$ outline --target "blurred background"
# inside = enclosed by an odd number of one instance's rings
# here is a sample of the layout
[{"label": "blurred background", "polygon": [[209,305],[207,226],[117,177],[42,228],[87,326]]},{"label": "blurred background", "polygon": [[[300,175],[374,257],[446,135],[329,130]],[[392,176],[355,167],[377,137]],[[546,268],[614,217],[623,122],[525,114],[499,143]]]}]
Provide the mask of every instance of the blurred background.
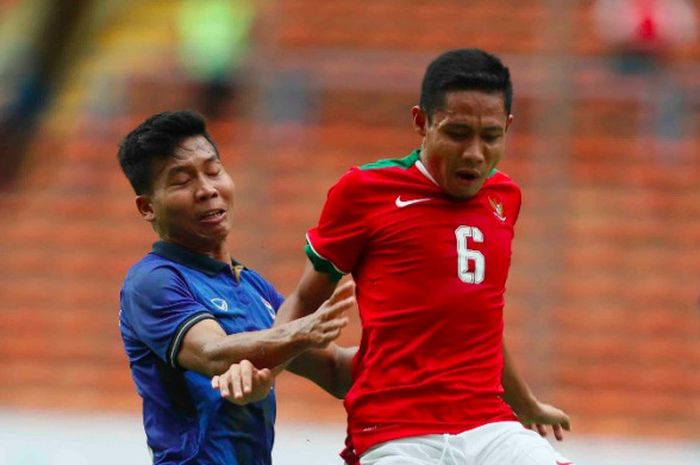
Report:
[{"label": "blurred background", "polygon": [[[497,53],[511,69],[515,85],[514,120],[502,169],[521,184],[524,194],[507,297],[507,338],[522,372],[540,398],[564,408],[572,417],[574,431],[559,448],[580,464],[700,464],[700,44],[698,38],[699,0],[193,0],[0,0],[0,302],[0,465],[145,464],[149,462],[136,394],[118,333],[118,293],[127,268],[147,252],[156,237],[136,212],[132,192],[118,165],[115,152],[122,137],[150,114],[168,109],[193,108],[208,116],[211,132],[237,186],[233,248],[237,259],[269,278],[283,293],[291,291],[302,271],[304,233],[316,220],[328,188],[349,166],[406,154],[421,143],[410,127],[409,109],[418,101],[420,79],[428,62],[445,49],[476,46]],[[343,406],[308,382],[285,373],[278,378],[278,436],[274,460],[279,464],[334,464],[344,436]],[[341,343],[357,343],[359,326],[356,314]]]}]

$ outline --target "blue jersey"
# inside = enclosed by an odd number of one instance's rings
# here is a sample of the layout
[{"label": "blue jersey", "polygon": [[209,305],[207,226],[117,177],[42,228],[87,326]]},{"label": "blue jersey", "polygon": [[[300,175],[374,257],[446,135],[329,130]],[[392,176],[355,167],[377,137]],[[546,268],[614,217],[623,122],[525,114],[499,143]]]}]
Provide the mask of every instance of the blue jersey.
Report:
[{"label": "blue jersey", "polygon": [[228,334],[270,328],[283,298],[270,283],[252,270],[230,265],[195,253],[171,243],[156,242],[152,251],[132,267],[125,278],[120,297],[120,330],[137,390],[143,401],[143,419],[149,447],[152,451],[154,464],[243,465],[270,464],[276,408],[273,390],[266,399],[243,406],[237,406],[221,398],[219,392],[212,388],[209,377],[177,366],[177,355],[187,330],[203,319],[215,319]]}]

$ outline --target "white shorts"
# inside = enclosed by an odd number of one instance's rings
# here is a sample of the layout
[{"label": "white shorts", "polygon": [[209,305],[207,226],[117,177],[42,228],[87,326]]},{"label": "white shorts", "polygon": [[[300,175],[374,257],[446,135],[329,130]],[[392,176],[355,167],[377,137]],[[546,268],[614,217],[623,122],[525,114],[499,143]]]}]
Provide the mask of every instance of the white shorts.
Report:
[{"label": "white shorts", "polygon": [[366,451],[360,458],[361,465],[535,465],[575,465],[555,450],[548,441],[536,433],[523,427],[518,421],[506,421],[488,424],[459,434],[433,434],[403,438],[379,444]]}]

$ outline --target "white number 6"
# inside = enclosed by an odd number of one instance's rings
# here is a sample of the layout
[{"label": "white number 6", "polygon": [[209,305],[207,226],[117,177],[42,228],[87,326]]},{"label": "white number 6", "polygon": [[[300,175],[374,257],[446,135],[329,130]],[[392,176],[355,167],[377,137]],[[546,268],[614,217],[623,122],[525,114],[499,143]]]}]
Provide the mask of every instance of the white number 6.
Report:
[{"label": "white number 6", "polygon": [[[484,239],[483,233],[477,227],[465,226],[460,226],[455,231],[457,243],[458,259],[458,275],[461,281],[471,284],[479,284],[483,282],[485,274],[485,258],[482,253],[477,250],[469,249],[468,244],[468,238],[477,243],[483,243]],[[473,261],[473,271],[470,271],[469,261]]]}]

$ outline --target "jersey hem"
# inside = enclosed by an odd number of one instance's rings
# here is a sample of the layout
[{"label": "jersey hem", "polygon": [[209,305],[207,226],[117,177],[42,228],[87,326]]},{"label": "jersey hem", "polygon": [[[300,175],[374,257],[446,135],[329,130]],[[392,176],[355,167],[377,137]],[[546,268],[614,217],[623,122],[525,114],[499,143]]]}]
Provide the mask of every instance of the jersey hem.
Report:
[{"label": "jersey hem", "polygon": [[432,434],[459,434],[483,426],[494,423],[512,421],[519,422],[515,415],[503,415],[492,419],[458,424],[427,425],[419,426],[395,425],[383,432],[374,434],[370,437],[358,440],[358,434],[351,434],[355,455],[360,456],[372,448],[386,442],[403,438],[417,436]]}]

